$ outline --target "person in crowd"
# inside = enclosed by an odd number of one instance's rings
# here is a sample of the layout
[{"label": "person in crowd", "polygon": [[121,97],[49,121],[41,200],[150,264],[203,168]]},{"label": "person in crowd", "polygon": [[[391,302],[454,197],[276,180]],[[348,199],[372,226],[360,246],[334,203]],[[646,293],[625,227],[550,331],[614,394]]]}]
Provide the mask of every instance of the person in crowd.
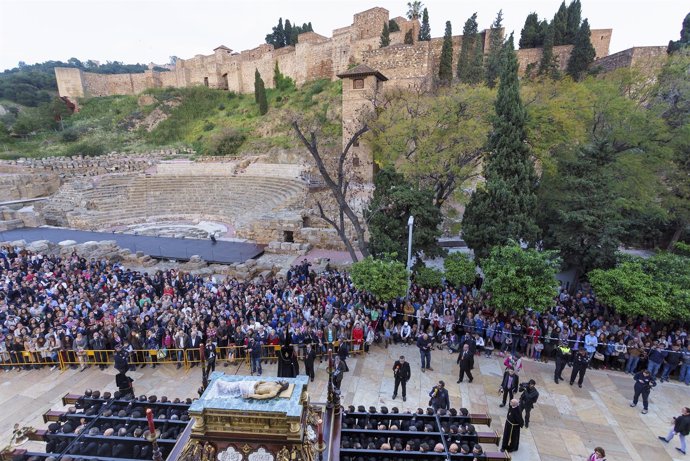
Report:
[{"label": "person in crowd", "polygon": [[681,410],[681,415],[673,418],[673,426],[670,430],[667,436],[659,436],[658,438],[665,443],[667,443],[671,441],[675,435],[679,435],[680,447],[675,448],[684,455],[686,454],[686,442],[685,438],[690,432],[690,407],[683,407]]},{"label": "person in crowd", "polygon": [[605,450],[601,447],[596,447],[593,452],[587,459],[587,461],[606,461],[606,455]]},{"label": "person in crowd", "polygon": [[456,362],[460,365],[459,378],[457,384],[463,382],[465,374],[467,374],[470,384],[473,380],[473,376],[471,372],[473,361],[473,357],[470,351],[470,346],[466,343],[460,353]]},{"label": "person in crowd", "polygon": [[430,367],[431,353],[432,341],[429,337],[428,334],[424,333],[419,337],[417,341],[417,345],[420,351],[421,361],[421,369],[423,373],[427,370],[432,371],[434,370]]},{"label": "person in crowd", "polygon": [[406,385],[409,380],[411,376],[411,371],[409,363],[406,361],[405,356],[401,355],[399,360],[395,361],[393,366],[394,378],[395,381],[394,386],[394,390],[392,398],[396,400],[397,396],[399,387],[400,386],[402,390],[402,395],[403,401],[406,401]]},{"label": "person in crowd", "polygon": [[305,350],[303,359],[305,366],[305,372],[309,377],[311,382],[313,382],[315,377],[314,365],[316,358],[316,351],[310,342],[308,343]]},{"label": "person in crowd", "polygon": [[449,395],[447,390],[445,387],[445,382],[442,380],[440,380],[437,385],[433,387],[429,394],[430,399],[429,402],[429,406],[433,408],[435,412],[441,409],[449,410],[450,406]]},{"label": "person in crowd", "polygon": [[633,378],[635,383],[634,386],[634,396],[630,406],[634,408],[637,404],[640,396],[642,396],[643,406],[642,414],[646,414],[648,411],[648,398],[652,388],[656,386],[656,382],[655,379],[649,370],[643,370],[643,371],[636,373]]}]

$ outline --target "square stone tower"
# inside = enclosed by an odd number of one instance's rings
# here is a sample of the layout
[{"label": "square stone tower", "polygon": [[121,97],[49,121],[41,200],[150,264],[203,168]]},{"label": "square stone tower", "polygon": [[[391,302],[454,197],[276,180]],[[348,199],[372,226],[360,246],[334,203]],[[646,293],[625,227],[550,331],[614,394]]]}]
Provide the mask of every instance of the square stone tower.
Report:
[{"label": "square stone tower", "polygon": [[[380,96],[382,89],[382,83],[388,80],[383,74],[365,65],[359,65],[355,67],[337,75],[342,81],[342,148],[344,149],[351,138],[366,122],[372,115],[375,109],[375,102]],[[348,157],[348,163],[352,169],[357,182],[368,184],[373,183],[374,165],[371,149],[366,143],[360,140],[352,145]]]}]

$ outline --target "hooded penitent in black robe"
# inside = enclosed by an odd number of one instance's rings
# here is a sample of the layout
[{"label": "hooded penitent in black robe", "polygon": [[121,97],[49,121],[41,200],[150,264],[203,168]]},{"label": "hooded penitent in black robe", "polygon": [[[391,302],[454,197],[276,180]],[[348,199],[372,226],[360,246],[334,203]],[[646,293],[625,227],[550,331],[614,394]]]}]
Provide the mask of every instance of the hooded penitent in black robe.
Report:
[{"label": "hooded penitent in black robe", "polygon": [[292,378],[297,376],[298,370],[295,370],[293,358],[293,348],[290,342],[289,333],[287,333],[283,340],[278,360],[278,372],[277,376],[280,377]]}]

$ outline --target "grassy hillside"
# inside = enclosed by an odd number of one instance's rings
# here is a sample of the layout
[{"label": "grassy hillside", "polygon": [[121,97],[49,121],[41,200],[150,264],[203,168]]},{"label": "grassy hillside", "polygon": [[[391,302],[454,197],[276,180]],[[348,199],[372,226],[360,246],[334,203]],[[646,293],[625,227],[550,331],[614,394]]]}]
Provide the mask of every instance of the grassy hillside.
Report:
[{"label": "grassy hillside", "polygon": [[[335,143],[340,135],[340,82],[321,80],[306,84],[299,89],[267,90],[269,112],[261,117],[253,94],[245,95],[202,87],[155,89],[138,96],[115,96],[80,100],[80,112],[71,115],[65,114],[59,103],[32,108],[19,106],[19,114],[8,113],[0,118],[0,158],[8,158],[72,155],[99,155],[113,151],[132,152],[161,148],[192,147],[201,155],[240,155],[244,153],[262,153],[274,147],[287,148],[297,145],[288,123],[294,118],[318,118],[323,125],[324,135]],[[63,111],[62,122],[55,121],[54,114]]]}]

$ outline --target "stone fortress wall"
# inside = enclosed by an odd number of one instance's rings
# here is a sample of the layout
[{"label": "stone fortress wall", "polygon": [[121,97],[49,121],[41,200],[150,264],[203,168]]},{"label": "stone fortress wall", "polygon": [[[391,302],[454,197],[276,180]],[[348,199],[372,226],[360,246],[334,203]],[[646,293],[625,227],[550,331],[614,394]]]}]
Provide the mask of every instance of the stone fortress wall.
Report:
[{"label": "stone fortress wall", "polygon": [[[430,41],[417,42],[420,21],[394,17],[401,30],[390,34],[391,44],[384,48],[378,47],[383,24],[389,20],[389,11],[383,8],[376,7],[356,14],[351,25],[334,30],[330,38],[311,32],[300,34],[298,44],[275,50],[272,45],[262,44],[253,49],[236,52],[224,46],[217,47],[212,55],[197,55],[189,59],[179,59],[173,70],[168,72],[147,71],[143,73],[107,75],[84,72],[78,69],[55,68],[59,94],[70,99],[121,94],[137,94],[148,88],[185,87],[200,85],[242,93],[251,93],[254,89],[254,73],[257,68],[270,88],[273,84],[273,69],[277,61],[282,74],[293,78],[298,85],[321,78],[334,79],[354,64],[364,64],[380,72],[389,79],[388,85],[401,86],[417,85],[422,86],[430,84],[437,72],[443,38],[434,38]],[[612,29],[596,29],[591,32],[597,60],[608,55]],[[530,63],[538,62],[541,55],[541,49],[518,50],[518,59],[523,72]],[[558,47],[555,52],[562,67],[566,65],[571,47]],[[490,30],[481,32],[485,53],[489,49]],[[458,54],[462,41],[462,36],[453,36],[454,54]],[[410,45],[404,44],[404,36],[411,29],[416,43]]]}]

